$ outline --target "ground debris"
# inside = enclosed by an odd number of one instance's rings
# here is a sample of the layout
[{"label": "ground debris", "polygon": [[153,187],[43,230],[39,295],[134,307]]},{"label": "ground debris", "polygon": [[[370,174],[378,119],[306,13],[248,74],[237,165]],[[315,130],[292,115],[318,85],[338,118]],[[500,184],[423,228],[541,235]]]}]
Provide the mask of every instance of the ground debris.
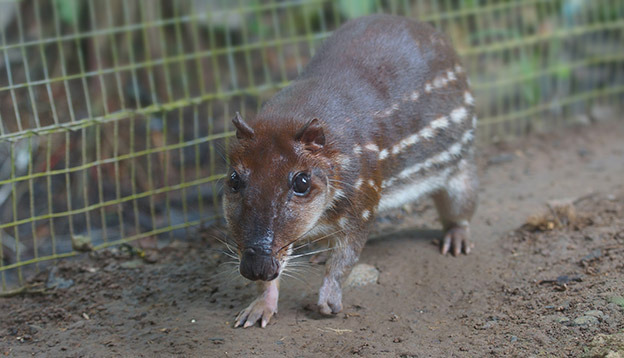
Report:
[{"label": "ground debris", "polygon": [[567,275],[560,275],[562,276],[558,276],[555,280],[550,279],[538,281],[538,285],[549,284],[550,284],[554,285],[557,290],[563,291],[567,290],[568,286],[569,283],[574,282],[582,282],[582,278],[579,276],[573,276],[571,277]]},{"label": "ground debris", "polygon": [[600,334],[596,335],[585,349],[584,358],[619,358],[624,357],[624,333],[610,334],[612,335],[604,334]]},{"label": "ground debris", "polygon": [[581,199],[563,199],[561,200],[553,200],[546,203],[547,209],[541,212],[529,216],[525,223],[524,228],[529,231],[548,231],[574,225],[578,219],[575,203]]},{"label": "ground debris", "polygon": [[60,289],[66,289],[74,285],[74,280],[69,279],[65,279],[59,276],[59,268],[56,266],[50,269],[46,283],[46,289],[53,289],[55,288]]}]

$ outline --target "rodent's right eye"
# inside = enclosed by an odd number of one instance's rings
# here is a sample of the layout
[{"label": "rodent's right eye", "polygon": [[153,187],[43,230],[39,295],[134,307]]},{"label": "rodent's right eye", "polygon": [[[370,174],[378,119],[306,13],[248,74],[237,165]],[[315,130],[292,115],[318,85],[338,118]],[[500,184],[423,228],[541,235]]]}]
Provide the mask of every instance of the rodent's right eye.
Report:
[{"label": "rodent's right eye", "polygon": [[239,175],[236,171],[233,171],[230,175],[229,181],[229,185],[231,189],[232,192],[237,192],[240,190],[241,184],[241,179]]},{"label": "rodent's right eye", "polygon": [[301,172],[294,176],[292,185],[294,190],[295,194],[299,196],[303,196],[307,194],[309,192],[311,183],[309,175],[305,173]]}]

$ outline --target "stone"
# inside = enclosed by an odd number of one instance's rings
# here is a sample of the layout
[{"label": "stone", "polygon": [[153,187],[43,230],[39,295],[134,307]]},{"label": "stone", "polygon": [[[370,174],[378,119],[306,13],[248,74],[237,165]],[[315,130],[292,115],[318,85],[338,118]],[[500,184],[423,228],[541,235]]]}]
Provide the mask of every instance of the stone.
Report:
[{"label": "stone", "polygon": [[144,261],[141,259],[134,259],[132,260],[123,262],[120,266],[123,268],[128,269],[133,269],[138,268],[144,265]]},{"label": "stone", "polygon": [[624,297],[618,296],[612,296],[608,298],[608,301],[617,305],[621,307],[620,308],[624,309]]},{"label": "stone", "polygon": [[584,312],[585,317],[586,316],[592,316],[598,318],[602,318],[604,317],[604,313],[602,311],[598,310],[591,310],[589,311]]},{"label": "stone", "polygon": [[368,264],[357,264],[352,270],[350,274],[345,282],[345,287],[360,287],[365,286],[371,284],[377,283],[379,276],[380,272],[373,266]]},{"label": "stone", "polygon": [[74,281],[70,279],[65,279],[59,276],[59,270],[56,266],[50,269],[46,283],[46,288],[51,289],[65,289],[69,288],[74,285]]},{"label": "stone", "polygon": [[598,324],[598,318],[593,316],[581,316],[574,319],[573,324],[575,326],[586,326]]},{"label": "stone", "polygon": [[566,324],[570,322],[570,319],[566,317],[558,317],[554,320],[558,323],[562,324]]}]

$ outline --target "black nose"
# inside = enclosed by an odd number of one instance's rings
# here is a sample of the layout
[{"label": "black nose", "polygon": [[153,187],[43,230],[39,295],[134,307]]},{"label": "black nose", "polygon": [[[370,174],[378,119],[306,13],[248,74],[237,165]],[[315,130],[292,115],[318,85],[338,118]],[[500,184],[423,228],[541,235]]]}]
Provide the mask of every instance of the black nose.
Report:
[{"label": "black nose", "polygon": [[239,268],[241,275],[250,280],[257,280],[270,281],[276,278],[279,274],[279,263],[277,259],[271,255],[270,250],[266,250],[259,248],[251,247],[245,249],[243,252]]}]

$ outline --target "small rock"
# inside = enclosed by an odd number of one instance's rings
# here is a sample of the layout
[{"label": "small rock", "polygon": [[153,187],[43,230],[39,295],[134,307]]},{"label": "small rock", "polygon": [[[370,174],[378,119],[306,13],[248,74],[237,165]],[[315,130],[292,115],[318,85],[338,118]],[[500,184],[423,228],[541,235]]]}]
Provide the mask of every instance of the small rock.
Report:
[{"label": "small rock", "polygon": [[484,330],[492,328],[496,326],[498,322],[498,319],[496,318],[491,318],[487,321],[482,321],[477,323],[472,327],[475,329],[480,330]]},{"label": "small rock", "polygon": [[511,336],[510,338],[510,342],[514,343],[515,342],[517,341],[517,337],[515,336]]},{"label": "small rock", "polygon": [[566,324],[570,322],[570,319],[566,317],[559,317],[555,319],[556,322],[562,324]]},{"label": "small rock", "polygon": [[586,316],[592,316],[598,318],[602,318],[604,317],[604,313],[602,311],[598,310],[591,310],[589,311],[584,312],[585,317]]},{"label": "small rock", "polygon": [[619,306],[623,309],[624,309],[624,297],[618,296],[612,296],[608,298],[609,302],[613,303]]},{"label": "small rock", "polygon": [[59,276],[57,276],[59,271],[58,267],[54,267],[50,269],[46,283],[46,288],[51,289],[55,288],[62,289],[66,289],[74,285],[74,281],[70,279],[65,279]]},{"label": "small rock", "polygon": [[30,332],[31,335],[33,335],[39,332],[39,331],[43,331],[42,327],[41,327],[37,325],[31,324],[32,325],[28,325]]},{"label": "small rock", "polygon": [[132,269],[137,268],[144,265],[144,261],[141,259],[135,259],[133,260],[127,261],[122,263],[120,266],[123,268],[128,269]]},{"label": "small rock", "polygon": [[151,249],[147,249],[145,250],[144,251],[143,260],[147,263],[154,263],[158,261],[160,257],[159,251]]},{"label": "small rock", "polygon": [[601,249],[595,249],[581,259],[581,262],[585,261],[587,262],[595,260],[601,258],[603,254]]},{"label": "small rock", "polygon": [[374,266],[367,264],[357,264],[353,269],[351,273],[348,277],[345,283],[346,287],[360,287],[371,284],[377,283],[378,278],[380,273]]},{"label": "small rock", "polygon": [[573,324],[575,326],[586,326],[598,324],[598,318],[593,316],[581,316],[574,319]]},{"label": "small rock", "polygon": [[82,252],[89,252],[93,250],[93,246],[92,244],[91,237],[82,235],[73,235],[75,236],[71,236],[72,248],[77,251]]}]

